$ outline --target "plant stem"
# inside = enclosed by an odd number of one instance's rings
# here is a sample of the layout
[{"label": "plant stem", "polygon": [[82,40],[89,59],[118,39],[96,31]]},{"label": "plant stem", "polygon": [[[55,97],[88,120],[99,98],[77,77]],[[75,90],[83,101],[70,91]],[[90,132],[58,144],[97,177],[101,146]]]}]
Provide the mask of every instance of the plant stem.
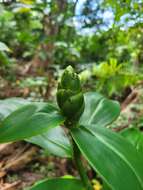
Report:
[{"label": "plant stem", "polygon": [[79,149],[73,140],[74,159],[75,163],[80,176],[83,183],[86,188],[86,190],[93,190],[92,186],[88,177],[86,173],[85,169],[81,160],[81,154]]}]

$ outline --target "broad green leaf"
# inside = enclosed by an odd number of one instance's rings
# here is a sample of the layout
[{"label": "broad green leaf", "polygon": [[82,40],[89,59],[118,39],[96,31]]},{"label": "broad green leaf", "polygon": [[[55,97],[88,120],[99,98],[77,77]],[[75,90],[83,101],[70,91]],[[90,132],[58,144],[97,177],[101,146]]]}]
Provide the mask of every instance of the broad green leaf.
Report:
[{"label": "broad green leaf", "polygon": [[30,190],[85,190],[80,180],[72,178],[71,179],[69,178],[70,179],[60,178],[57,178],[53,179],[47,179],[40,182],[34,185]]},{"label": "broad green leaf", "polygon": [[121,135],[127,139],[132,145],[136,147],[137,151],[141,153],[143,157],[143,133],[137,128],[126,128],[128,129],[123,129],[125,130],[121,131]]},{"label": "broad green leaf", "polygon": [[72,129],[72,135],[76,143],[85,157],[89,162],[91,166],[95,169],[107,184],[112,190],[143,190],[143,160],[141,156],[131,144],[125,138],[120,135],[113,132],[106,128],[97,126],[95,127],[92,126],[92,131],[89,126],[83,127],[85,126],[82,126]]},{"label": "broad green leaf", "polygon": [[92,126],[89,124],[94,124],[98,126],[106,126],[113,122],[119,115],[120,113],[120,108],[119,104],[115,101],[109,100],[101,95],[95,92],[90,92],[85,94],[85,107],[84,112],[80,119],[80,124]]},{"label": "broad green leaf", "polygon": [[0,123],[0,143],[1,143],[20,140],[34,136],[41,134],[45,132],[54,127],[59,126],[62,122],[63,124],[64,119],[58,112],[56,108],[50,104],[42,103],[34,103],[32,104],[26,105],[20,108],[13,112]]},{"label": "broad green leaf", "polygon": [[72,147],[69,140],[64,131],[62,128],[63,127],[58,127],[51,129],[45,133],[41,134],[42,135],[35,136],[28,139],[26,140],[34,144],[38,145],[43,148],[50,153],[56,155],[56,156],[65,157],[72,157]]},{"label": "broad green leaf", "polygon": [[94,93],[92,92],[87,92],[89,93],[85,93],[84,96],[85,106],[84,111],[81,117],[79,122],[82,124],[88,123],[89,121],[89,117],[91,117],[91,115],[96,109],[99,103],[104,97],[101,95],[95,92]]},{"label": "broad green leaf", "polygon": [[9,99],[1,100],[0,101],[0,120],[4,119],[5,118],[9,115],[14,111],[15,111],[20,108],[24,106],[24,105],[28,105],[32,103],[33,104],[37,106],[37,111],[40,111],[48,113],[55,112],[53,111],[58,110],[57,107],[49,103],[43,102],[31,102],[28,100],[21,98],[7,98]]},{"label": "broad green leaf", "polygon": [[30,101],[20,98],[7,98],[9,99],[1,100],[0,101],[0,120],[4,119],[6,117],[14,111],[19,108],[23,106],[24,105],[30,104]]}]

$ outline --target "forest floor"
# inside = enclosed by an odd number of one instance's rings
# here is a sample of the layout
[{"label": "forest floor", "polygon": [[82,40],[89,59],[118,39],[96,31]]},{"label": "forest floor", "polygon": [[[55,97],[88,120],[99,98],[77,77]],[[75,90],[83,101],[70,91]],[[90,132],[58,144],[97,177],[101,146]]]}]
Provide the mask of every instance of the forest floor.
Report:
[{"label": "forest floor", "polygon": [[66,175],[77,175],[77,173],[75,169],[73,169],[74,167],[72,162],[65,159],[60,159],[56,157],[51,156],[47,156],[37,147],[25,142],[17,142],[15,143],[9,143],[0,145],[0,190],[13,190],[24,189],[39,180],[48,177],[56,177]]}]

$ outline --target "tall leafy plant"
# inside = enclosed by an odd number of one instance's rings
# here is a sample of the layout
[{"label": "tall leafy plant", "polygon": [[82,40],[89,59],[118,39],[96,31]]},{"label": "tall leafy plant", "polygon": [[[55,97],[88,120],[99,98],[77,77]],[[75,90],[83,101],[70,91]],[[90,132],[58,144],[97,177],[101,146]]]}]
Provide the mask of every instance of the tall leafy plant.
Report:
[{"label": "tall leafy plant", "polygon": [[[91,190],[93,189],[86,173],[85,167],[82,160],[82,156],[87,160],[90,165],[101,177],[109,189],[116,190],[143,190],[143,172],[142,155],[137,151],[135,147],[122,136],[112,131],[106,127],[116,119],[120,112],[120,106],[116,101],[108,100],[103,96],[95,92],[83,93],[78,75],[74,71],[70,65],[64,72],[58,85],[57,96],[57,100],[58,106],[48,103],[27,102],[26,100],[11,99],[0,101],[0,116],[1,120],[0,125],[0,143],[3,143],[12,141],[16,141],[24,139],[40,146],[46,149],[52,154],[63,157],[72,158],[75,163],[81,179],[71,178],[64,178],[46,179],[35,184],[30,190],[46,190],[50,189],[59,190]],[[68,133],[65,133],[64,127],[67,128]]]}]

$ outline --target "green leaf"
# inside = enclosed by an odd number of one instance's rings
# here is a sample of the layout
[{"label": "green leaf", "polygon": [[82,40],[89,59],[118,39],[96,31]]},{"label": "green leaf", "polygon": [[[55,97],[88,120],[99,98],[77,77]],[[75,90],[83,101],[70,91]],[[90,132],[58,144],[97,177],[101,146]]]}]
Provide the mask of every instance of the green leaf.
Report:
[{"label": "green leaf", "polygon": [[23,105],[27,105],[30,104],[30,101],[20,98],[7,98],[9,99],[1,100],[0,101],[0,120],[4,119],[6,117],[14,111],[19,108],[23,106]]},{"label": "green leaf", "polygon": [[91,127],[93,130],[89,129],[89,125],[85,127],[83,126],[72,129],[72,135],[76,143],[85,157],[89,162],[92,167],[96,170],[111,189],[116,190],[143,190],[143,164],[142,157],[130,143],[124,138],[120,135],[113,132],[106,128],[102,127]]},{"label": "green leaf", "polygon": [[104,181],[102,185],[102,190],[111,190],[111,189]]},{"label": "green leaf", "polygon": [[43,148],[50,153],[55,155],[57,156],[64,157],[68,157],[68,158],[72,157],[73,153],[72,152],[72,147],[69,140],[64,131],[62,128],[63,127],[58,127],[51,129],[45,133],[41,134],[42,135],[35,136],[26,140],[34,144],[38,145]]},{"label": "green leaf", "polygon": [[137,150],[137,151],[141,153],[143,157],[143,133],[137,128],[128,128],[126,129],[125,129],[121,131],[121,135],[127,139]]},{"label": "green leaf", "polygon": [[43,133],[54,127],[58,126],[62,123],[64,122],[64,118],[59,114],[57,109],[52,105],[47,103],[34,103],[32,104],[26,105],[20,108],[13,112],[0,123],[0,143],[8,142],[12,141],[23,140],[23,139],[38,135]]},{"label": "green leaf", "polygon": [[30,190],[85,190],[80,180],[72,178],[70,179],[58,178],[54,178],[56,179],[47,179],[40,182],[33,186]]},{"label": "green leaf", "polygon": [[84,112],[80,119],[80,122],[78,122],[82,125],[89,125],[90,128],[92,126],[89,124],[94,124],[98,126],[106,126],[113,122],[119,115],[120,113],[120,105],[115,101],[109,100],[101,95],[95,92],[90,92],[85,94],[85,107]]},{"label": "green leaf", "polygon": [[87,124],[89,121],[89,117],[91,117],[91,115],[96,109],[99,103],[104,97],[101,95],[95,92],[94,93],[92,92],[87,92],[89,93],[85,93],[84,96],[85,106],[84,111],[80,119],[79,123],[82,124]]}]

